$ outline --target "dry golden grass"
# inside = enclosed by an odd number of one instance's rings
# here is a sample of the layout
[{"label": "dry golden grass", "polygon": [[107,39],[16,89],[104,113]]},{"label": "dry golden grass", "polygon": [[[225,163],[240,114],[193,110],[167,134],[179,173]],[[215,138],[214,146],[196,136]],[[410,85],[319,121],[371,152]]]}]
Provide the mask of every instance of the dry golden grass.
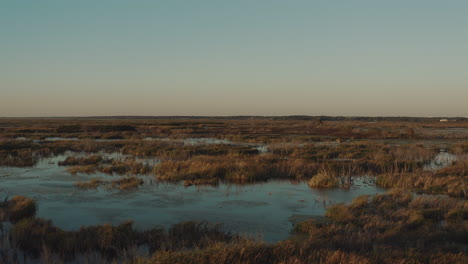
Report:
[{"label": "dry golden grass", "polygon": [[336,175],[334,175],[331,171],[323,170],[322,170],[308,181],[308,185],[311,187],[316,188],[337,188],[339,185],[339,181]]},{"label": "dry golden grass", "polygon": [[222,156],[197,156],[188,160],[180,161],[164,161],[154,167],[154,173],[159,180],[172,181],[187,181],[193,184],[210,181],[212,183],[219,181],[225,181],[239,183],[248,183],[273,179],[298,179],[310,177],[317,172],[318,165],[310,161],[299,159],[283,160],[271,155],[252,156],[236,155],[231,154]]},{"label": "dry golden grass", "polygon": [[447,176],[441,177],[429,172],[423,172],[419,173],[410,173],[388,174],[382,174],[377,176],[376,181],[377,185],[386,188],[397,188],[416,191],[416,192],[432,194],[446,194],[455,197],[467,197],[468,193],[468,176]]}]

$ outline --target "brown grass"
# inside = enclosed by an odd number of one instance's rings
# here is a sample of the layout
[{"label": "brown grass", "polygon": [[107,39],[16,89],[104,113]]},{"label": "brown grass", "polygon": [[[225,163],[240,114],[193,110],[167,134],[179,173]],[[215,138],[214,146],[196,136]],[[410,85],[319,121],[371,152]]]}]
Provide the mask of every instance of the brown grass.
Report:
[{"label": "brown grass", "polygon": [[124,177],[118,179],[107,181],[99,179],[101,178],[96,178],[89,180],[91,181],[83,182],[77,182],[76,181],[75,186],[82,189],[95,189],[101,186],[103,186],[109,189],[113,189],[116,188],[122,190],[129,190],[138,188],[138,187],[144,183],[145,182],[141,179],[134,177]]},{"label": "brown grass", "polygon": [[85,165],[96,165],[102,162],[103,160],[101,156],[97,155],[92,155],[88,157],[67,157],[64,161],[58,162],[58,165],[61,166],[74,166],[78,165],[82,166]]},{"label": "brown grass", "polygon": [[240,155],[226,155],[224,156],[197,156],[185,161],[164,161],[154,167],[154,172],[159,180],[172,181],[187,181],[194,184],[198,182],[209,181],[213,183],[216,181],[225,181],[237,183],[248,183],[261,181],[265,181],[269,179],[298,179],[311,176],[317,172],[317,164],[304,160],[296,159],[286,160],[282,160],[270,155],[254,156],[252,157]]},{"label": "brown grass", "polygon": [[10,200],[6,200],[0,204],[0,222],[5,221],[9,221],[15,223],[24,218],[29,218],[34,216],[36,212],[37,208],[36,202],[28,197],[22,196],[13,196]]},{"label": "brown grass", "polygon": [[105,184],[103,183],[105,182],[100,179],[96,178],[94,179],[89,180],[91,181],[83,182],[76,182],[75,185],[76,187],[84,189],[94,189],[98,188],[101,184]]},{"label": "brown grass", "polygon": [[339,181],[336,175],[334,175],[331,171],[327,170],[322,170],[308,181],[308,185],[311,187],[316,188],[335,188],[339,186]]},{"label": "brown grass", "polygon": [[140,174],[147,174],[151,172],[152,171],[152,167],[146,164],[141,163],[143,162],[138,162],[133,159],[130,159],[126,160],[114,160],[110,165],[99,168],[99,171],[109,174],[114,174],[122,175],[131,174],[135,175]]},{"label": "brown grass", "polygon": [[106,224],[95,226],[83,227],[76,231],[65,231],[54,226],[52,222],[39,218],[26,218],[14,224],[11,233],[11,238],[19,248],[36,257],[46,252],[58,256],[61,261],[71,261],[78,255],[97,253],[107,258],[116,261],[128,258],[128,253],[132,252],[132,248],[140,246],[147,246],[151,252],[162,249],[169,250],[184,250],[196,248],[204,248],[217,243],[224,242],[242,241],[238,237],[222,231],[220,225],[214,225],[203,222],[184,222],[174,225],[166,231],[161,228],[156,228],[145,231],[138,231],[133,228],[133,223],[128,221],[116,226]]},{"label": "brown grass", "polygon": [[397,188],[415,191],[420,193],[437,194],[446,194],[455,197],[467,197],[468,193],[468,176],[447,176],[441,177],[428,172],[422,172],[420,173],[412,173],[382,174],[377,176],[376,181],[377,185],[386,188]]},{"label": "brown grass", "polygon": [[98,167],[95,165],[77,165],[79,166],[74,166],[67,168],[67,171],[72,174],[84,173],[85,174],[91,174],[95,173]]}]

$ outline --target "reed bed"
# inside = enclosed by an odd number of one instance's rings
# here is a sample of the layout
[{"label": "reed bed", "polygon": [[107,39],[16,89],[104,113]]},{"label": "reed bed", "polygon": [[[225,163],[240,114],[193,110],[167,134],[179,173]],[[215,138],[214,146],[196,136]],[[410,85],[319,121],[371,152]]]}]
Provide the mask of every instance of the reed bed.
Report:
[{"label": "reed bed", "polygon": [[224,181],[242,183],[250,183],[258,181],[265,181],[271,179],[295,179],[309,177],[317,172],[317,164],[298,159],[292,160],[283,160],[274,156],[266,155],[250,157],[246,157],[241,155],[225,155],[223,156],[197,156],[185,161],[164,161],[154,167],[154,173],[159,180],[170,181],[179,181],[188,180],[190,181],[204,179],[215,179],[220,181]]}]

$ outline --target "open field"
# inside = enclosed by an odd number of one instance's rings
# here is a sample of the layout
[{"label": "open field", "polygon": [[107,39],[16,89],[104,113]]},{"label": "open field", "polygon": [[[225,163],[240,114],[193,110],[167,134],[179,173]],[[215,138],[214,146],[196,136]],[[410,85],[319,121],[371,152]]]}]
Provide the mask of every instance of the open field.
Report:
[{"label": "open field", "polygon": [[459,117],[443,123],[436,118],[352,118],[295,116],[297,117],[108,118],[0,119],[0,235],[0,263],[27,263],[35,261],[50,263],[86,262],[177,263],[467,263],[468,257],[468,120]]}]

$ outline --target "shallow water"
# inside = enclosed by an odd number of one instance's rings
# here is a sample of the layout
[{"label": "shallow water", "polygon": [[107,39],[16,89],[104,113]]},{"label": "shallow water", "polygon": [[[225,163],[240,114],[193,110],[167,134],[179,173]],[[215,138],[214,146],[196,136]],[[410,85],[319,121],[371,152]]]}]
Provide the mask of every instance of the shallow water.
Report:
[{"label": "shallow water", "polygon": [[108,223],[118,224],[126,220],[134,220],[136,227],[140,229],[150,228],[158,225],[166,227],[182,221],[199,220],[224,223],[225,230],[260,238],[270,242],[288,238],[294,219],[302,219],[309,216],[323,215],[325,211],[324,205],[341,202],[349,202],[358,195],[380,193],[385,191],[372,185],[369,179],[363,178],[356,180],[356,186],[348,191],[338,189],[334,190],[318,190],[310,189],[305,182],[273,181],[244,186],[224,184],[214,187],[199,187],[195,186],[185,187],[181,184],[167,184],[155,183],[152,176],[144,176],[148,182],[137,190],[127,191],[99,189],[95,190],[82,190],[74,187],[74,182],[86,180],[96,176],[112,179],[116,177],[103,174],[87,175],[70,175],[64,167],[57,166],[57,162],[66,159],[65,155],[41,160],[34,168],[0,168],[0,199],[17,195],[25,195],[38,200],[38,216],[53,220],[56,225],[67,230],[75,230],[82,226]]}]

